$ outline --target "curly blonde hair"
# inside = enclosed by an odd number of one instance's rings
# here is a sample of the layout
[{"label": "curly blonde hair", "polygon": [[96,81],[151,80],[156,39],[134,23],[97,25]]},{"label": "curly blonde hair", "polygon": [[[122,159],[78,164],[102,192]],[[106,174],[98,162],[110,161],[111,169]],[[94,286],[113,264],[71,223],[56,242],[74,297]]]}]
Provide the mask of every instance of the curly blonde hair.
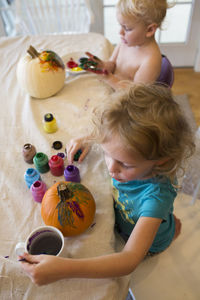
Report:
[{"label": "curly blonde hair", "polygon": [[135,153],[139,153],[145,160],[159,160],[163,159],[164,163],[155,167],[154,170],[155,175],[165,175],[173,181],[179,169],[184,171],[183,162],[193,154],[195,149],[193,133],[180,108],[173,98],[171,90],[163,86],[156,84],[135,84],[128,89],[116,92],[111,95],[109,100],[101,106],[95,111],[94,120],[95,126],[97,130],[95,134],[99,143],[103,143],[109,140],[113,135],[117,134],[125,147]]},{"label": "curly blonde hair", "polygon": [[143,20],[144,23],[148,25],[154,23],[155,23],[160,27],[162,22],[164,19],[166,15],[167,8],[171,7],[167,2],[167,0],[119,0],[116,6],[118,10],[123,16],[128,17],[133,17],[133,16],[139,19]]}]

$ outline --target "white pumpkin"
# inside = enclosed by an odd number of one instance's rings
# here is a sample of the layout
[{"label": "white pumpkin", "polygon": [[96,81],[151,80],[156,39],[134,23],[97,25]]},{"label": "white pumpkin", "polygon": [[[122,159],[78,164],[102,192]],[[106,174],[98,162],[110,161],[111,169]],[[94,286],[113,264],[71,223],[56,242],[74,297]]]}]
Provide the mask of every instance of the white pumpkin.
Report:
[{"label": "white pumpkin", "polygon": [[62,60],[55,52],[48,50],[38,53],[31,45],[30,48],[27,50],[28,54],[20,59],[17,66],[17,76],[18,82],[21,88],[25,90],[30,95],[37,98],[46,98],[51,96],[57,93],[64,86],[65,78],[65,68],[64,64]]}]

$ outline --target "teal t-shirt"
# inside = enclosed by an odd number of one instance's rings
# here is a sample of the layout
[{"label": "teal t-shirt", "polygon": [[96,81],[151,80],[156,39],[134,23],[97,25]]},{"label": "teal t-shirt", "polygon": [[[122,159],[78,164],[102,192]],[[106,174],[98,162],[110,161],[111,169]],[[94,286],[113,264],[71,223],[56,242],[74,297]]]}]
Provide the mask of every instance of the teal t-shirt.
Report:
[{"label": "teal t-shirt", "polygon": [[145,180],[135,180],[123,183],[119,182],[112,178],[114,203],[116,223],[120,231],[129,236],[131,233],[137,221],[140,217],[150,217],[163,219],[152,245],[148,251],[159,252],[167,248],[170,244],[173,238],[175,231],[175,225],[173,213],[173,205],[177,192],[168,179],[164,177],[157,177]]}]

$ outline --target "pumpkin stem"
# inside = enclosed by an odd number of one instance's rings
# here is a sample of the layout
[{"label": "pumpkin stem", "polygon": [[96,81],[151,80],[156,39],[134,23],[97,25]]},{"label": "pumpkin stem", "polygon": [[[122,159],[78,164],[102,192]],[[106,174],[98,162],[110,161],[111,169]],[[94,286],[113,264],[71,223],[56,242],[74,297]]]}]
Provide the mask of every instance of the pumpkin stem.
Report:
[{"label": "pumpkin stem", "polygon": [[61,202],[64,202],[65,201],[73,196],[73,194],[69,189],[65,183],[60,183],[57,187],[58,195],[60,199]]},{"label": "pumpkin stem", "polygon": [[31,56],[33,58],[35,58],[39,56],[41,54],[38,52],[37,51],[34,47],[30,45],[27,51]]}]

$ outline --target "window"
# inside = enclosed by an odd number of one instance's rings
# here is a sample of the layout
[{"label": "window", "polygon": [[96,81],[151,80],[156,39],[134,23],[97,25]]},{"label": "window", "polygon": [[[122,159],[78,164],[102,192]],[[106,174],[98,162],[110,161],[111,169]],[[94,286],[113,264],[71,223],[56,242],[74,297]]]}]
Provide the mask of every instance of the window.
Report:
[{"label": "window", "polygon": [[[194,1],[190,0],[175,0],[177,1],[175,5],[167,10],[167,14],[165,19],[162,25],[162,30],[158,30],[156,34],[156,40],[160,43],[158,44],[171,43],[185,43],[188,41],[190,28],[190,21],[192,16],[193,10],[193,5]],[[184,21],[184,27],[183,24],[183,19]],[[168,2],[173,2],[172,0]]]},{"label": "window", "polygon": [[14,33],[14,17],[13,8],[12,6],[13,0],[0,0],[0,20],[1,24],[0,25],[2,26],[1,31],[1,35],[5,35],[12,36]]}]

